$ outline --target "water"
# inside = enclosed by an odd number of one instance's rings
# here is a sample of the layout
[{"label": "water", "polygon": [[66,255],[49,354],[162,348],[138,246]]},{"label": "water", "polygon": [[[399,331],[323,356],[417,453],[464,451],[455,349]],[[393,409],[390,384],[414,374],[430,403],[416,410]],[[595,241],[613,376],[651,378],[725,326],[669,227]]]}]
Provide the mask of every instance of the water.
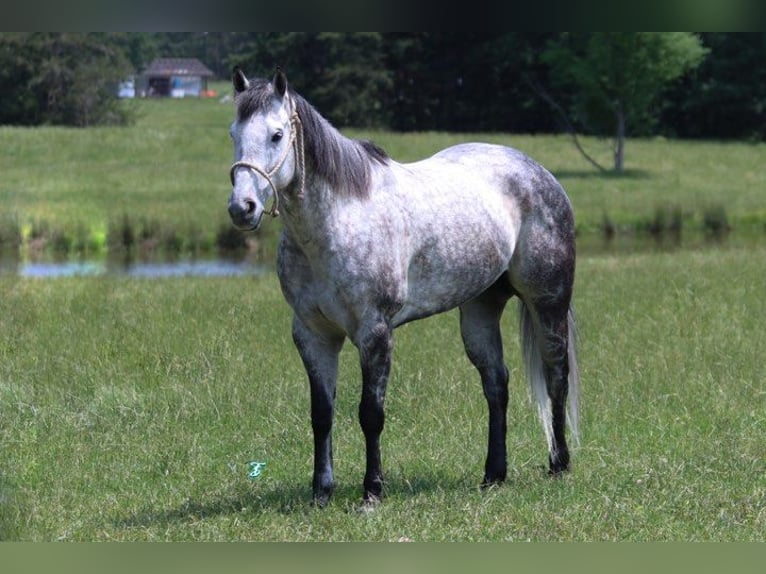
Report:
[{"label": "water", "polygon": [[50,279],[68,277],[117,276],[145,278],[188,277],[219,277],[258,276],[268,272],[268,267],[245,259],[227,259],[221,258],[188,260],[150,261],[70,260],[59,261],[49,260],[23,261],[9,257],[0,257],[0,276],[15,275],[21,277]]},{"label": "water", "polygon": [[[30,278],[43,278],[109,276],[148,278],[183,277],[219,277],[260,276],[273,271],[273,264],[266,264],[253,260],[245,255],[237,257],[179,258],[164,260],[158,257],[136,260],[128,260],[117,258],[103,258],[95,260],[71,259],[57,260],[48,255],[38,256],[34,259],[20,258],[17,253],[0,250],[0,276],[16,276]],[[654,238],[643,236],[618,237],[608,242],[598,235],[577,238],[578,257],[629,254],[639,252],[663,252],[694,249],[751,247],[764,241],[764,235],[756,234],[712,240],[703,236],[685,236],[682,241],[669,238]]]}]

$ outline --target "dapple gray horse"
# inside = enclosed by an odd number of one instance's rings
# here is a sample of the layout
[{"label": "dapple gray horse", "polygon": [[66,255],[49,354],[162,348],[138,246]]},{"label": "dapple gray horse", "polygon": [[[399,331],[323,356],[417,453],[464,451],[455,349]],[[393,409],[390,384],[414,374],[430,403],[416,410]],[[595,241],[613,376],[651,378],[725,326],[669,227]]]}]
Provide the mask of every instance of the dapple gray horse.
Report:
[{"label": "dapple gray horse", "polygon": [[359,419],[366,443],[366,468],[363,485],[363,501],[377,502],[384,492],[379,439],[384,425],[384,400],[391,366],[393,330],[402,324],[459,307],[461,334],[468,357],[478,370],[489,409],[488,448],[482,485],[502,482],[506,476],[506,418],[509,374],[503,360],[500,319],[509,298],[519,297],[521,336],[528,379],[539,409],[549,449],[549,473],[556,475],[570,468],[570,456],[564,431],[568,421],[574,438],[577,434],[578,373],[574,342],[575,323],[571,305],[575,268],[575,238],[572,208],[563,188],[549,172],[521,152],[507,147],[477,143],[458,144],[417,163],[399,164],[373,143],[346,138],[288,85],[285,75],[278,69],[272,81],[248,78],[236,67],[233,76],[237,116],[230,128],[235,160],[229,172],[233,188],[227,209],[237,228],[257,230],[265,213],[282,216],[283,227],[278,250],[278,275],[284,295],[294,312],[292,335],[309,377],[314,441],[313,502],[321,507],[329,501],[334,485],[331,437],[339,353],[346,337],[359,349],[362,383]]}]

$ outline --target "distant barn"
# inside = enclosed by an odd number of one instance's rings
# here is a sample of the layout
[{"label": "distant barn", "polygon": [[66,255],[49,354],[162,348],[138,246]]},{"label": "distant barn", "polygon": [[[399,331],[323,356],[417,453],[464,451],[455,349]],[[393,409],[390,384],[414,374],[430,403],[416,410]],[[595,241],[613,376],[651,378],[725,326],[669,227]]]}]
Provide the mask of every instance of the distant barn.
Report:
[{"label": "distant barn", "polygon": [[180,98],[189,96],[198,97],[206,95],[208,91],[207,83],[209,78],[213,76],[213,72],[197,59],[191,58],[158,58],[151,62],[141,75],[139,82],[141,95],[152,97],[176,97]]}]

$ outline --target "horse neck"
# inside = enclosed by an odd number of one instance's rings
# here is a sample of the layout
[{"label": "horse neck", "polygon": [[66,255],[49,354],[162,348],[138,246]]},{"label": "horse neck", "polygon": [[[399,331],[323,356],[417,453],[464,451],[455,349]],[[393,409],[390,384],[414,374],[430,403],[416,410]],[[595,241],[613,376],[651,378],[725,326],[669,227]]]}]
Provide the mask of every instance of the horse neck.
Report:
[{"label": "horse neck", "polygon": [[[336,218],[337,210],[345,209],[348,204],[369,198],[373,174],[377,164],[383,164],[389,161],[382,150],[344,136],[304,100],[298,97],[296,103],[302,134],[298,139],[303,149],[296,149],[296,164],[306,172],[298,172],[289,192],[290,199],[283,209],[286,230],[297,243],[321,249],[328,240],[331,232],[329,228]],[[304,157],[300,160],[301,152]]]},{"label": "horse neck", "polygon": [[329,186],[329,193],[363,197],[367,195],[370,184],[370,174],[373,160],[385,157],[385,153],[378,149],[375,154],[370,152],[373,146],[346,137],[302,98],[296,97],[296,109],[300,121],[302,152],[305,156],[306,181],[317,179],[315,187],[321,192],[325,190],[320,180],[324,180]]},{"label": "horse neck", "polygon": [[335,211],[338,207],[338,198],[328,183],[322,178],[316,177],[307,165],[307,172],[303,189],[301,191],[300,174],[296,179],[286,193],[286,201],[281,205],[280,214],[284,222],[285,229],[300,243],[307,243],[316,244],[323,234],[327,224],[333,217]]}]

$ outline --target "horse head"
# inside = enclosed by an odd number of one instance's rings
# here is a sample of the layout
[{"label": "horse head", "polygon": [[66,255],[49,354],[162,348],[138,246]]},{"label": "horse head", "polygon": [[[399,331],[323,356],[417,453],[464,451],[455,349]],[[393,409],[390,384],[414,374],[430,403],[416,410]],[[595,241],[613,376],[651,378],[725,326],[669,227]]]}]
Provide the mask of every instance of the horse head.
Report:
[{"label": "horse head", "polygon": [[280,196],[295,178],[298,170],[300,130],[300,120],[297,115],[294,103],[288,92],[286,76],[278,68],[272,81],[260,80],[248,80],[240,68],[234,68],[233,79],[237,116],[230,128],[234,151],[234,160],[230,172],[232,191],[227,209],[233,222],[238,228],[255,230],[259,226],[268,202],[272,202],[269,212],[274,218],[278,215]]}]

